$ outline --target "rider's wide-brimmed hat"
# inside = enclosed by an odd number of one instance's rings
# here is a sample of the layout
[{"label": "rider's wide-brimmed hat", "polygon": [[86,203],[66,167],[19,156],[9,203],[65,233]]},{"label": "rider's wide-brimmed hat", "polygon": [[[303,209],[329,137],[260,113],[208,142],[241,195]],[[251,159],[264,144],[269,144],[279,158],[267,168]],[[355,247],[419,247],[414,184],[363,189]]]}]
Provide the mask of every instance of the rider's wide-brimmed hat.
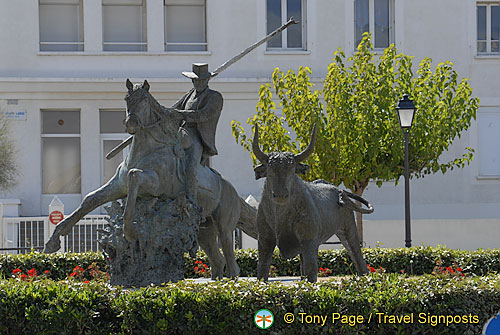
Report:
[{"label": "rider's wide-brimmed hat", "polygon": [[206,63],[193,63],[192,66],[192,72],[182,72],[182,74],[188,78],[193,79],[206,79],[212,77],[212,73],[208,70],[208,64]]}]

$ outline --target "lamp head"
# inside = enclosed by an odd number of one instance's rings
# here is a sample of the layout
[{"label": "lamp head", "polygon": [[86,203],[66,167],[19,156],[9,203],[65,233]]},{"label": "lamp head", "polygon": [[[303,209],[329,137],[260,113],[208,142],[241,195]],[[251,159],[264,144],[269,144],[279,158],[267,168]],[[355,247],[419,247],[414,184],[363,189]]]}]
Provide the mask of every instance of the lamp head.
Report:
[{"label": "lamp head", "polygon": [[414,115],[416,109],[414,104],[412,100],[411,101],[406,93],[400,101],[399,100],[398,106],[396,109],[398,114],[398,118],[400,123],[401,128],[405,130],[410,130],[413,121]]}]

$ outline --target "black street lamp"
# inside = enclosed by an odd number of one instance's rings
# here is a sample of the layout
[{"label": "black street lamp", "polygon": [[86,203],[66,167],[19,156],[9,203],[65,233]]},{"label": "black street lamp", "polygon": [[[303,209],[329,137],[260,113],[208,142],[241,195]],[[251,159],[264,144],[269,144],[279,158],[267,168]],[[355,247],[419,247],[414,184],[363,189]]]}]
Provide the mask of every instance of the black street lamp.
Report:
[{"label": "black street lamp", "polygon": [[398,104],[397,111],[400,124],[404,134],[405,154],[404,164],[405,172],[405,247],[411,247],[411,237],[410,214],[410,203],[409,180],[409,150],[408,146],[409,140],[409,133],[412,126],[414,115],[416,109],[412,100],[411,101],[406,93]]}]

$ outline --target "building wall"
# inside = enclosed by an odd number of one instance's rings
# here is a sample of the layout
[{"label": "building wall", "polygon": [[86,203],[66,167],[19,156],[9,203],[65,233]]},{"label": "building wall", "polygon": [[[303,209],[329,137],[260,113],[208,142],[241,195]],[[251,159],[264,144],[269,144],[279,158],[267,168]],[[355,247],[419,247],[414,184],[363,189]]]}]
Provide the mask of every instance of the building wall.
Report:
[{"label": "building wall", "polygon": [[[266,35],[266,1],[233,0],[207,0],[207,34],[208,52],[163,52],[163,1],[147,0],[147,52],[102,52],[101,0],[83,0],[85,51],[69,53],[39,52],[38,1],[0,1],[0,105],[5,110],[26,110],[28,119],[11,121],[11,134],[16,143],[21,176],[19,185],[11,191],[1,194],[1,198],[21,199],[20,215],[31,216],[46,214],[52,197],[41,195],[41,109],[76,109],[81,111],[81,127],[82,195],[60,196],[68,213],[76,207],[84,195],[103,184],[99,173],[101,158],[99,132],[99,108],[124,108],[125,78],[138,82],[148,79],[153,95],[164,105],[170,105],[193,85],[180,72],[190,70],[192,62],[209,62],[211,70]],[[254,114],[260,85],[269,82],[274,68],[297,70],[300,65],[309,66],[318,89],[336,49],[342,47],[348,56],[354,51],[354,2],[350,0],[307,0],[307,51],[272,52],[261,46],[210,82],[211,87],[222,92],[225,101],[215,140],[220,154],[212,159],[213,166],[232,182],[242,197],[251,194],[259,198],[263,182],[254,180],[250,155],[232,139],[230,124],[232,119],[243,123]],[[495,246],[487,232],[500,225],[500,178],[496,176],[480,176],[479,125],[474,121],[470,129],[455,141],[449,152],[443,155],[443,160],[460,156],[467,145],[476,148],[476,156],[471,165],[466,168],[411,181],[411,197],[415,242],[432,243],[441,240],[446,242],[449,235],[472,236],[464,247]],[[500,72],[500,58],[496,56],[476,56],[476,1],[395,0],[395,42],[398,50],[414,57],[414,69],[424,57],[432,57],[434,66],[446,60],[452,61],[461,77],[470,78],[473,94],[481,99],[481,107],[478,113],[500,113],[500,94],[497,89]],[[372,183],[363,195],[375,205],[375,213],[366,217],[365,240],[372,245],[375,236],[387,246],[404,246],[404,235],[395,231],[395,225],[404,223],[404,193],[402,184],[386,183],[381,188]],[[458,237],[447,242],[457,248],[465,241]],[[432,230],[433,226],[449,228]]]}]

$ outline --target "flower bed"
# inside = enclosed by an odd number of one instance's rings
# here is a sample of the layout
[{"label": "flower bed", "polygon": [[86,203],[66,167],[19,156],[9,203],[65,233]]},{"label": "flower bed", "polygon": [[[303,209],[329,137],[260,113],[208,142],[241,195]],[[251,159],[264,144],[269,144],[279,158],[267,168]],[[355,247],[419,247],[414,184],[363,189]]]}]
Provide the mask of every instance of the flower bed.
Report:
[{"label": "flower bed", "polygon": [[[387,273],[404,273],[412,275],[430,274],[437,271],[436,266],[440,266],[444,269],[451,267],[455,268],[459,267],[464,275],[486,275],[490,273],[500,273],[500,249],[470,251],[449,249],[442,247],[437,248],[429,247],[414,247],[412,248],[390,249],[379,248],[373,249],[362,249],[364,257],[367,262],[374,271],[381,272],[380,268]],[[18,255],[4,254],[0,255],[0,277],[9,278],[15,268],[20,268],[24,273],[33,268],[40,273],[48,270],[52,279],[58,280],[66,278],[77,265],[86,269],[94,263],[105,272],[106,266],[103,254],[89,253],[74,254],[70,253],[45,255],[40,253],[32,253],[24,255]],[[322,275],[334,276],[339,275],[350,275],[356,272],[345,250],[320,250],[318,260],[318,267],[329,270],[323,271]],[[241,270],[241,276],[256,276],[258,258],[257,250],[253,249],[235,251],[237,261]],[[298,257],[288,260],[282,260],[279,256],[279,252],[274,252],[272,274],[276,276],[298,276],[300,272],[300,262]],[[204,265],[210,265],[206,256],[203,252],[198,252],[197,257],[192,258],[185,254],[185,278],[193,278],[207,276],[208,272]]]}]

